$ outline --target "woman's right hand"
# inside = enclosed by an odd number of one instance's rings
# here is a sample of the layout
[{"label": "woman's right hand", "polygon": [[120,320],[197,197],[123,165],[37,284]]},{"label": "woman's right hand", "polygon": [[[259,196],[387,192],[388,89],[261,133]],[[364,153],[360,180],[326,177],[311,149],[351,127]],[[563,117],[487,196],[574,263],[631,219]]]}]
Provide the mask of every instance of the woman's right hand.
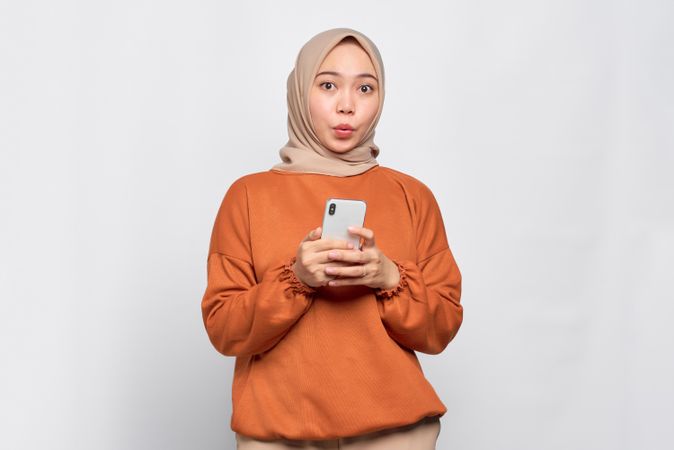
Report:
[{"label": "woman's right hand", "polygon": [[329,281],[336,277],[325,274],[325,268],[329,262],[330,266],[349,265],[346,263],[342,263],[338,261],[331,261],[328,257],[328,251],[335,249],[353,249],[353,245],[349,242],[345,240],[325,239],[320,239],[322,231],[320,226],[309,232],[307,236],[302,240],[298,248],[296,256],[296,260],[293,268],[297,277],[308,286],[315,287],[327,285]]}]

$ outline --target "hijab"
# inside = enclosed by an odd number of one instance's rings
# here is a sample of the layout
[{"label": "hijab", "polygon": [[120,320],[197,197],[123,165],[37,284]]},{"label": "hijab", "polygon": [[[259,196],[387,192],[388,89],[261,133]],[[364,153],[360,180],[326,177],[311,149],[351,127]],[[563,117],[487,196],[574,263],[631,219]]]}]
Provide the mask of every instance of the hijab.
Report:
[{"label": "hijab", "polygon": [[[347,28],[335,28],[317,34],[304,45],[297,56],[294,69],[290,73],[287,80],[288,130],[289,140],[279,151],[282,162],[273,166],[272,170],[326,174],[343,177],[360,174],[378,165],[376,158],[379,153],[379,148],[374,142],[375,129],[382,111],[384,96],[384,67],[379,51],[370,39],[358,31]],[[363,138],[353,149],[341,154],[330,150],[323,145],[318,138],[310,118],[309,103],[309,95],[317,72],[328,53],[345,38],[350,36],[354,37],[369,56],[379,81],[379,102],[378,111]]]}]

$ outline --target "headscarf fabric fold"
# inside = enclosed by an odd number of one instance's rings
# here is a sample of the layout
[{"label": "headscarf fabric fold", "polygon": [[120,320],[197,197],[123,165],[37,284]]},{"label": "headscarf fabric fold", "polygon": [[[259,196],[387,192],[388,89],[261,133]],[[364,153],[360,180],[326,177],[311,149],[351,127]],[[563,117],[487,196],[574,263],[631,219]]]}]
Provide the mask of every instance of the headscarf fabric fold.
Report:
[{"label": "headscarf fabric fold", "polygon": [[[384,99],[384,68],[379,50],[370,39],[358,31],[348,28],[335,28],[317,34],[302,47],[296,59],[295,66],[288,76],[287,83],[288,127],[289,140],[279,151],[282,162],[273,166],[271,170],[325,174],[336,176],[350,176],[360,174],[378,165],[376,158],[380,151],[378,146],[374,143],[375,129],[382,111]],[[369,56],[375,69],[379,83],[379,101],[378,110],[372,122],[360,142],[352,149],[344,153],[333,152],[324,146],[318,138],[311,122],[309,107],[309,95],[317,72],[328,53],[345,38],[350,36],[354,37]]]}]

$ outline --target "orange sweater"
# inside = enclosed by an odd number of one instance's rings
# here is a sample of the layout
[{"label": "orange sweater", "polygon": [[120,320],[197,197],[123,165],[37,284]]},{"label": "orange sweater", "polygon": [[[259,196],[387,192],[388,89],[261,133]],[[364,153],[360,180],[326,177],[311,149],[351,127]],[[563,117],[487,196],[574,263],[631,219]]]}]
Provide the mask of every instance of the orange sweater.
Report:
[{"label": "orange sweater", "polygon": [[[236,357],[232,390],[232,430],[257,439],[336,439],[414,423],[425,416],[444,415],[447,409],[425,377],[414,350],[433,355],[442,352],[457,333],[462,322],[461,275],[447,241],[441,212],[430,189],[417,179],[388,167],[376,166],[363,173],[347,177],[271,170],[242,176],[230,185],[215,219],[207,262],[207,286],[202,301],[203,320],[211,343],[224,355]],[[328,197],[363,199],[368,203],[364,226],[374,231],[375,244],[397,265],[402,275],[398,287],[383,291],[364,286],[310,287],[298,279],[291,268],[300,242],[310,230],[321,225],[325,204]]]}]

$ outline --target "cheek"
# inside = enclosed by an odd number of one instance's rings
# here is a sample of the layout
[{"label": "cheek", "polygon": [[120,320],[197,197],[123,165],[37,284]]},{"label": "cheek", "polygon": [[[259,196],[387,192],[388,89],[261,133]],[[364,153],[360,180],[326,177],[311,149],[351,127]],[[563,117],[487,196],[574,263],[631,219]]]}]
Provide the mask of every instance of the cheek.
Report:
[{"label": "cheek", "polygon": [[379,107],[378,98],[373,98],[367,103],[365,112],[366,120],[368,124],[373,121],[375,117]]},{"label": "cheek", "polygon": [[311,118],[315,128],[319,128],[323,127],[328,117],[329,106],[325,100],[321,98],[319,93],[319,95],[313,95],[310,99],[309,107]]}]

